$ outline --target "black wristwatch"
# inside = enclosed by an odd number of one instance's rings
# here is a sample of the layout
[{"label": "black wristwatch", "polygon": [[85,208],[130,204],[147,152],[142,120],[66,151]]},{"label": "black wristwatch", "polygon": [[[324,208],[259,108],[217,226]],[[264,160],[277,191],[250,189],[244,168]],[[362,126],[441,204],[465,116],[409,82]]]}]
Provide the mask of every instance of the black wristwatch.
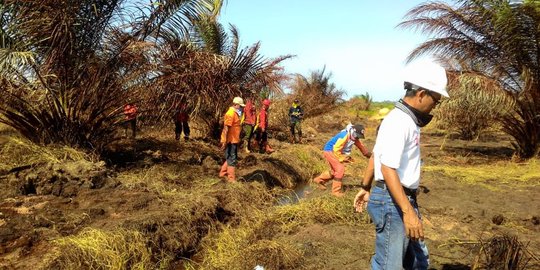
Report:
[{"label": "black wristwatch", "polygon": [[362,182],[360,185],[360,188],[364,189],[366,191],[370,191],[371,187],[371,185],[364,185]]}]

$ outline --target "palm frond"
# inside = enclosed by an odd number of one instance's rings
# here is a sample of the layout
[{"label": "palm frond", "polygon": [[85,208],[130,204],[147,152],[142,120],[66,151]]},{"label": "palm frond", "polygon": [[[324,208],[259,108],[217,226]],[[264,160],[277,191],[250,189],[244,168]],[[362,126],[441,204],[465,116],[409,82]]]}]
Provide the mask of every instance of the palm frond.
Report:
[{"label": "palm frond", "polygon": [[423,55],[434,55],[447,63],[455,63],[464,72],[477,72],[488,78],[495,79],[504,91],[515,100],[514,111],[502,118],[504,130],[516,140],[516,151],[522,157],[530,157],[536,155],[540,146],[540,121],[537,116],[540,112],[540,76],[540,11],[538,1],[527,1],[517,4],[512,4],[504,0],[460,0],[455,7],[440,2],[429,2],[418,6],[408,12],[405,21],[398,26],[420,31],[431,37],[412,51],[408,57],[408,61]]}]

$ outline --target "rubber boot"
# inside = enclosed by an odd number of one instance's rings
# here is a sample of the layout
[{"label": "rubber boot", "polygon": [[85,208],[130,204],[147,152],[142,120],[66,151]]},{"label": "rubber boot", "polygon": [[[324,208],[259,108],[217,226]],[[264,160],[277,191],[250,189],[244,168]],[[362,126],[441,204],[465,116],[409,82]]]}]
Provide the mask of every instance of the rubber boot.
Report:
[{"label": "rubber boot", "polygon": [[325,171],[315,178],[314,177],[313,182],[317,184],[317,188],[322,190],[326,190],[328,188],[325,186],[327,182],[333,179],[333,178],[332,174],[328,171]]},{"label": "rubber boot", "polygon": [[332,183],[332,190],[331,194],[337,197],[343,197],[344,195],[343,191],[342,190],[342,180],[340,179],[334,179]]},{"label": "rubber boot", "polygon": [[267,143],[265,146],[265,152],[268,154],[270,154],[274,152],[276,150],[273,150]]},{"label": "rubber boot", "polygon": [[227,167],[227,180],[229,183],[233,183],[236,182],[235,173],[235,167]]},{"label": "rubber boot", "polygon": [[246,141],[244,144],[245,144],[245,152],[249,154],[250,153],[252,152],[249,150],[249,142]]},{"label": "rubber boot", "polygon": [[228,170],[227,172],[228,164],[227,166],[227,161],[225,161],[223,165],[222,165],[219,173],[219,177],[223,177],[227,176]]}]

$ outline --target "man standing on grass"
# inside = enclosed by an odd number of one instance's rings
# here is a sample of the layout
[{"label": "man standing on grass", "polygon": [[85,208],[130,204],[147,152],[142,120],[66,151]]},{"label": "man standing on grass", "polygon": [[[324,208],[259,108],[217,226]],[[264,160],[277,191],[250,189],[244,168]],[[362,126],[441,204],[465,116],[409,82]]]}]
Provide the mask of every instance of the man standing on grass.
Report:
[{"label": "man standing on grass", "polygon": [[[300,103],[298,99],[295,99],[289,109],[288,115],[290,119],[291,144],[292,143],[302,143],[302,134],[301,123],[303,119],[304,114],[303,110],[300,106],[299,103]],[[295,132],[296,133],[298,134],[298,140],[296,140]]]},{"label": "man standing on grass", "polygon": [[240,96],[233,99],[233,104],[224,115],[224,125],[221,137],[221,149],[225,154],[225,161],[221,168],[219,175],[221,177],[227,176],[227,182],[236,182],[235,169],[237,162],[237,151],[240,140],[241,125],[242,109],[245,105],[243,100]]},{"label": "man standing on grass", "polygon": [[256,109],[254,103],[254,97],[257,93],[253,90],[250,96],[247,101],[243,111],[244,114],[242,120],[242,126],[244,135],[243,140],[244,148],[246,153],[251,153],[251,144],[253,136],[255,132],[254,128],[256,123],[257,116],[256,113]]},{"label": "man standing on grass", "polygon": [[187,108],[187,104],[181,101],[177,103],[174,117],[175,131],[175,140],[179,140],[182,133],[183,131],[184,135],[184,141],[188,141],[190,136],[189,117],[189,113]]},{"label": "man standing on grass", "polygon": [[[368,212],[375,225],[376,233],[375,254],[371,259],[371,269],[428,269],[429,261],[429,256],[427,248],[424,242],[424,232],[416,198],[417,190],[419,186],[421,161],[420,148],[420,128],[428,124],[432,118],[431,112],[440,102],[442,96],[449,97],[446,88],[447,81],[446,72],[441,66],[431,62],[420,62],[409,65],[406,70],[404,82],[404,87],[406,91],[404,98],[397,102],[395,107],[383,120],[377,135],[373,157],[374,174],[370,174],[370,167],[367,171],[363,181],[361,191],[357,194],[354,204],[357,211],[361,212],[366,203]],[[376,179],[375,184],[371,190],[372,178]]]},{"label": "man standing on grass", "polygon": [[268,110],[271,103],[269,99],[263,99],[262,106],[257,121],[256,136],[256,140],[260,148],[259,153],[265,153],[270,154],[275,151],[269,146],[268,141],[268,135],[267,130],[269,125],[268,121],[269,119],[268,114]]},{"label": "man standing on grass", "polygon": [[128,137],[128,129],[131,128],[132,134],[131,138],[132,136],[133,140],[136,136],[137,126],[137,117],[138,109],[136,105],[130,100],[132,99],[128,99],[128,103],[124,105],[124,110],[125,120],[124,124],[125,132],[125,136]]}]

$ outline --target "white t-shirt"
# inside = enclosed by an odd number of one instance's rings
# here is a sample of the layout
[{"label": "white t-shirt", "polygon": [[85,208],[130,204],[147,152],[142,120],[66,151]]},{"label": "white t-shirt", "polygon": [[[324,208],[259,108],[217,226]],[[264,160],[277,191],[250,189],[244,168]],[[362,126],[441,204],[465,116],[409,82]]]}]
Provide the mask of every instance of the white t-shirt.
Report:
[{"label": "white t-shirt", "polygon": [[402,186],[413,189],[418,188],[420,180],[420,166],[421,162],[420,149],[420,129],[409,115],[399,109],[395,108],[388,114],[382,122],[378,132],[374,149],[374,173],[375,180],[380,180],[384,179],[381,171],[381,163],[396,170],[401,182]]}]

